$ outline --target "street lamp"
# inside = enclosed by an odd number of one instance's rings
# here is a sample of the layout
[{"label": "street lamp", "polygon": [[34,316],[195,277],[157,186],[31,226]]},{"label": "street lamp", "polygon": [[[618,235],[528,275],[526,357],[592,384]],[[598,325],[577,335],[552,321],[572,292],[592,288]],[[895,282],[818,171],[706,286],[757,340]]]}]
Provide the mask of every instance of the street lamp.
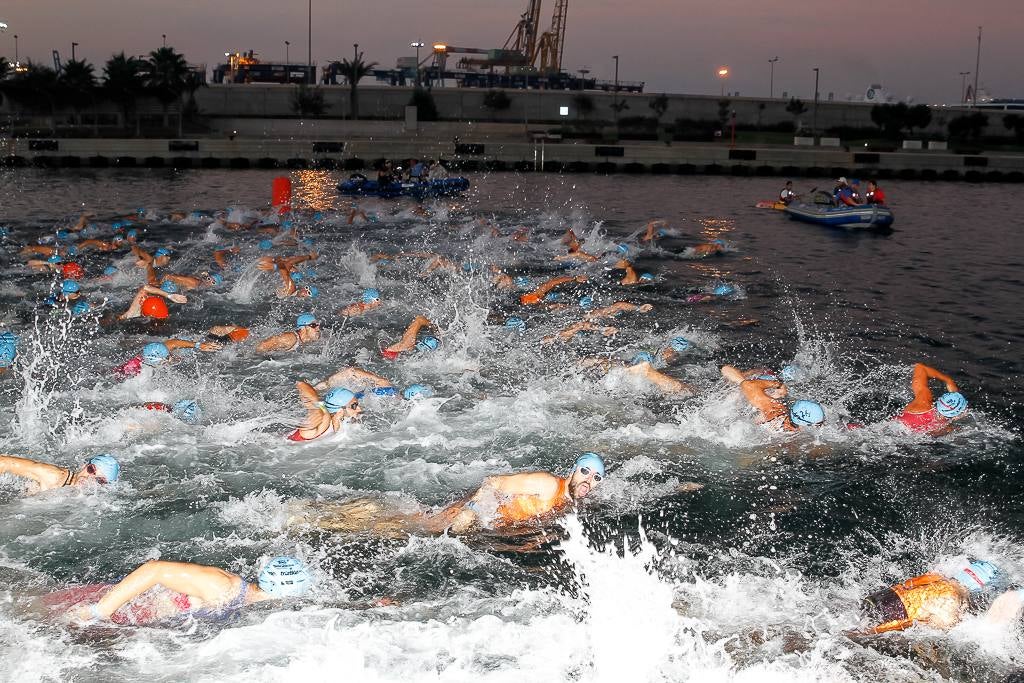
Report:
[{"label": "street lamp", "polygon": [[618,125],[618,119],[619,111],[618,102],[619,80],[619,55],[612,55],[615,62],[614,83],[613,108],[615,124]]},{"label": "street lamp", "polygon": [[772,59],[769,59],[768,61],[770,65],[770,92],[769,99],[772,99],[774,91],[773,89],[774,73],[774,67],[775,63],[779,61],[779,57],[777,56]]},{"label": "street lamp", "polygon": [[316,80],[315,75],[312,71],[311,45],[312,7],[312,0],[309,0],[308,5],[308,22],[307,45],[308,49],[307,54],[307,62],[308,72],[306,78],[310,80],[310,84],[315,84]]},{"label": "street lamp", "polygon": [[76,58],[75,53],[76,55],[75,49],[79,44],[76,42],[72,42],[71,47],[71,58],[74,62]]},{"label": "street lamp", "polygon": [[721,90],[720,95],[724,97],[724,89],[726,80],[729,76],[730,72],[728,67],[723,66],[718,69],[716,73],[720,79],[721,83]]},{"label": "street lamp", "polygon": [[284,41],[286,49],[286,65],[290,65],[290,51],[289,53],[290,45],[290,41],[285,40],[287,41]]},{"label": "street lamp", "polygon": [[819,78],[819,68],[816,67],[812,69],[815,73],[815,80],[813,104],[812,125],[812,139],[816,134],[817,130],[816,125],[818,102],[819,92],[818,94]]},{"label": "street lamp", "polygon": [[18,35],[14,34],[15,57],[15,67],[19,66],[18,45]]},{"label": "street lamp", "polygon": [[419,88],[421,84],[420,77],[420,62],[419,58],[420,54],[420,48],[424,47],[425,43],[421,41],[415,41],[410,43],[410,47],[416,48],[416,88]]},{"label": "street lamp", "polygon": [[976,61],[976,67],[974,71],[974,84],[972,100],[973,98],[973,108],[977,108],[978,87],[980,64],[980,57],[982,37],[982,26],[978,26],[977,50]]},{"label": "street lamp", "polygon": [[162,34],[162,39],[163,47],[166,47],[166,34]]},{"label": "street lamp", "polygon": [[961,104],[964,104],[966,100],[966,76],[971,74],[970,70],[966,72],[959,72],[959,74],[962,78],[961,95]]}]

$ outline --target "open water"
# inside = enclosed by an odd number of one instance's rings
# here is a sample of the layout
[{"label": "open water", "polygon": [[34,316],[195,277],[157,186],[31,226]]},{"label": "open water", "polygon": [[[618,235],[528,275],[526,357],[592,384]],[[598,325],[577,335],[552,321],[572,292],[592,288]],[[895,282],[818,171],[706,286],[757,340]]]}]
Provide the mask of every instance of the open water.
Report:
[{"label": "open water", "polygon": [[[324,214],[300,225],[316,242],[318,300],[277,300],[274,278],[255,271],[258,236],[210,227],[210,219],[160,220],[175,211],[232,209],[234,218],[266,205],[274,172],[27,171],[0,176],[0,222],[11,229],[0,251],[0,327],[22,335],[18,370],[0,377],[0,451],[71,466],[94,452],[112,452],[123,462],[122,482],[104,491],[89,487],[24,497],[16,479],[0,476],[0,678],[8,680],[703,681],[850,681],[999,680],[1024,666],[1020,632],[995,632],[971,615],[949,633],[923,628],[863,642],[843,635],[860,624],[859,597],[905,578],[981,556],[1000,564],[1016,583],[1024,577],[1021,319],[1024,253],[1013,192],[1007,186],[893,182],[885,186],[898,219],[891,235],[856,234],[799,224],[752,204],[776,195],[777,179],[482,175],[464,200],[429,203],[431,218],[417,216],[405,203],[360,202],[379,222],[346,226],[332,172],[292,172],[297,204]],[[138,206],[158,220],[146,225],[145,246],[174,245],[173,272],[207,271],[215,244],[238,244],[241,268],[219,290],[192,296],[166,327],[110,326],[39,307],[54,280],[26,271],[16,251],[90,210],[103,225]],[[604,453],[610,474],[581,510],[543,537],[396,538],[289,531],[285,525],[291,501],[382,496],[398,507],[444,505],[473,489],[488,474],[538,469],[562,472],[584,449]],[[113,582],[150,557],[222,566],[251,580],[267,557],[296,553],[312,566],[318,585],[306,600],[256,605],[233,623],[81,628],[40,612],[37,597],[73,585]],[[493,323],[518,308],[476,272],[420,277],[418,262],[376,267],[368,257],[380,250],[433,250],[460,262],[499,264],[538,283],[555,272],[561,232],[571,225],[592,253],[614,248],[656,217],[669,220],[672,235],[637,261],[658,280],[642,289],[620,287],[609,273],[611,258],[578,268],[592,279],[577,289],[604,304],[619,300],[654,303],[652,314],[622,316],[619,335],[542,348],[539,338],[580,317],[579,309],[529,314],[521,337]],[[378,371],[403,386],[416,380],[434,385],[437,396],[414,404],[367,396],[365,421],[329,439],[298,446],[282,438],[303,417],[293,387],[296,379],[319,379],[350,363]],[[109,371],[151,341],[175,335],[198,339],[211,324],[248,324],[256,338],[287,328],[307,308],[326,323],[322,342],[274,360],[254,354],[251,342],[119,383]],[[720,364],[777,366],[794,360],[808,371],[791,392],[824,403],[828,424],[810,433],[784,436],[758,427],[736,391],[719,380]],[[952,374],[971,402],[972,412],[955,434],[935,439],[911,435],[885,420],[909,400],[910,367],[921,360]],[[627,359],[640,350],[654,351],[678,333],[694,342],[682,361],[667,370],[699,389],[693,398],[668,399],[616,372],[603,376],[580,371],[577,359],[600,352]],[[440,323],[444,352],[390,364],[378,354],[418,312]],[[124,255],[86,260],[90,276],[112,262],[123,270],[113,281],[86,284],[87,299],[122,311],[143,276]],[[142,402],[198,398],[204,415],[196,427],[138,407]],[[344,321],[335,312],[369,285],[380,289],[387,304],[373,315]],[[672,251],[717,237],[731,245],[725,256],[687,261]],[[736,297],[688,306],[686,296],[724,282],[738,286]],[[527,245],[506,238],[521,225],[532,230]],[[492,222],[504,236],[492,238],[480,219]]]}]

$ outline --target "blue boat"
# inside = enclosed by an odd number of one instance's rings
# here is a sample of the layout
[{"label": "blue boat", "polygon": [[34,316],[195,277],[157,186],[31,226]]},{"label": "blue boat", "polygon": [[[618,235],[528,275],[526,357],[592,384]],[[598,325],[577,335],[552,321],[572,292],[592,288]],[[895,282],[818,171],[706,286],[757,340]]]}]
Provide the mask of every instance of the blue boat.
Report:
[{"label": "blue boat", "polygon": [[376,180],[367,179],[360,176],[355,176],[339,183],[337,189],[340,194],[354,196],[370,196],[388,198],[407,196],[419,199],[425,198],[453,196],[468,190],[470,184],[469,180],[463,177],[440,178],[421,182],[396,182],[380,187]]},{"label": "blue boat", "polygon": [[870,204],[854,206],[833,206],[821,204],[812,204],[798,203],[787,206],[784,210],[792,219],[832,227],[859,229],[884,230],[889,229],[894,221],[894,217],[890,208],[884,205]]}]

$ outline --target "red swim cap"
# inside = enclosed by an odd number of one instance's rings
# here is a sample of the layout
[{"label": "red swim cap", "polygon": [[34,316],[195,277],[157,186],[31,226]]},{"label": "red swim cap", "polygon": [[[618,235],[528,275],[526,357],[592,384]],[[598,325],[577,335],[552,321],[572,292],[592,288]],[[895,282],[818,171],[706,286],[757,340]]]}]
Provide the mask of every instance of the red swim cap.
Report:
[{"label": "red swim cap", "polygon": [[85,273],[84,269],[80,264],[72,262],[63,264],[62,269],[62,274],[65,279],[69,279],[76,280],[84,277]]},{"label": "red swim cap", "polygon": [[144,316],[156,319],[165,319],[169,317],[169,311],[166,303],[161,297],[155,296],[149,296],[144,299],[141,307],[141,311]]},{"label": "red swim cap", "polygon": [[393,351],[389,351],[385,350],[381,352],[383,357],[387,360],[392,361],[396,360],[399,356],[399,352]]}]

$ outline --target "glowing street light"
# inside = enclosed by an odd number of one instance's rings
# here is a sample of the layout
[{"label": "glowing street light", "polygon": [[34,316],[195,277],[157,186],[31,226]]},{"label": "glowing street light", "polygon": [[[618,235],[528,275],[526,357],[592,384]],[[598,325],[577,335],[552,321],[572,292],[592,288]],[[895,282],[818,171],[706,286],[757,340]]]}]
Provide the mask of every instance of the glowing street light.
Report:
[{"label": "glowing street light", "polygon": [[717,71],[717,75],[721,81],[721,96],[724,96],[724,89],[726,80],[729,76],[730,72],[728,67],[722,66]]}]

